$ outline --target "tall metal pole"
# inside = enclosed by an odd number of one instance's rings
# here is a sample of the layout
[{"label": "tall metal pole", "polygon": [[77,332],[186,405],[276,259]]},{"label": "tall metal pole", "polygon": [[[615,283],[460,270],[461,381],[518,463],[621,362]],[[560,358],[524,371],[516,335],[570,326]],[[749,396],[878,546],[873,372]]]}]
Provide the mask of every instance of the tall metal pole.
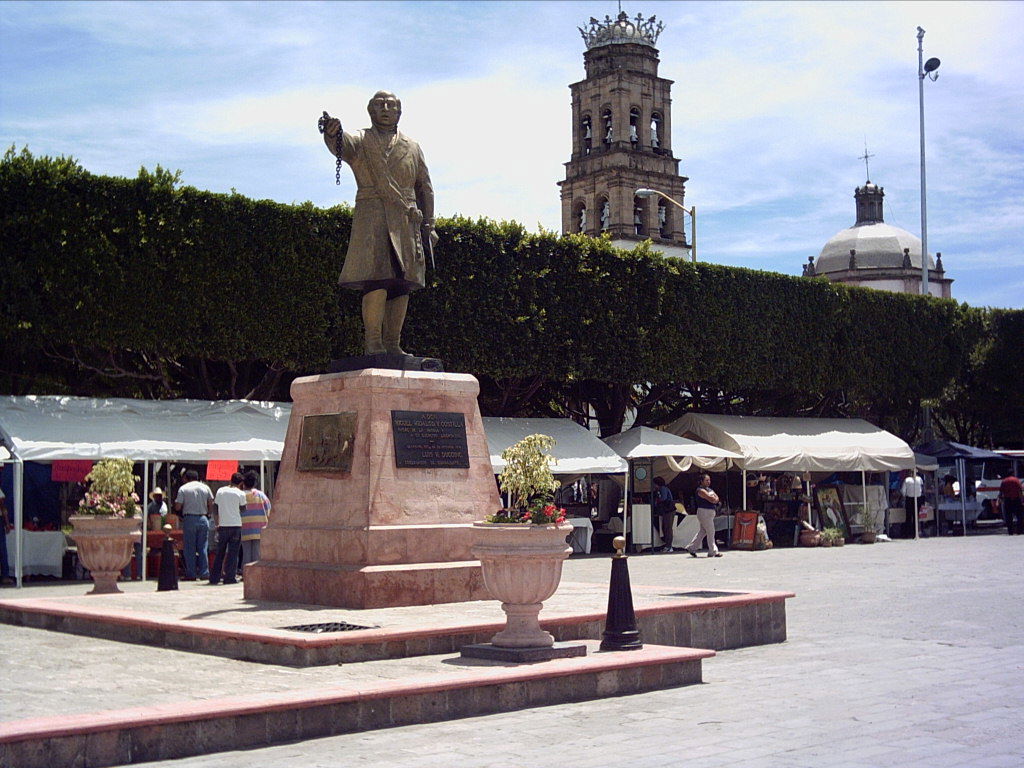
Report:
[{"label": "tall metal pole", "polygon": [[926,182],[925,143],[924,99],[924,79],[926,75],[923,60],[923,38],[925,34],[925,30],[919,26],[917,32],[919,63],[919,124],[920,146],[920,174],[922,253],[922,274],[921,295],[929,295],[929,284],[927,226]]},{"label": "tall metal pole", "polygon": [[691,252],[691,259],[694,264],[697,260],[697,225],[696,210],[695,206],[692,206],[689,212],[691,217],[691,233],[692,237]]}]

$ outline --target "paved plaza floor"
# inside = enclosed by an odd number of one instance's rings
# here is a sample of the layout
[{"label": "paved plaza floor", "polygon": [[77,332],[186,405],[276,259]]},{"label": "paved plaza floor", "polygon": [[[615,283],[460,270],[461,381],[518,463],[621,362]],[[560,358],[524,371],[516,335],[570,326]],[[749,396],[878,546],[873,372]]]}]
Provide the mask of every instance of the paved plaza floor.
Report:
[{"label": "paved plaza floor", "polygon": [[[798,596],[788,602],[789,640],[783,644],[722,652],[704,664],[704,685],[429,724],[402,727],[145,765],[166,766],[311,768],[317,766],[478,766],[503,767],[675,766],[691,763],[703,766],[1019,766],[1024,764],[1024,604],[1024,537],[989,536],[845,546],[840,549],[782,549],[763,552],[733,552],[714,560],[670,553],[629,558],[633,584],[745,590],[791,590]],[[93,682],[117,696],[122,704],[168,698],[188,690],[193,697],[319,684],[344,668],[282,668],[0,624],[0,721],[45,714],[48,701],[56,711],[95,710],[95,703],[82,693],[81,708],[67,700]],[[609,558],[595,557],[567,561],[565,579],[597,583],[608,578]],[[28,587],[19,597],[72,594],[84,585]]]}]

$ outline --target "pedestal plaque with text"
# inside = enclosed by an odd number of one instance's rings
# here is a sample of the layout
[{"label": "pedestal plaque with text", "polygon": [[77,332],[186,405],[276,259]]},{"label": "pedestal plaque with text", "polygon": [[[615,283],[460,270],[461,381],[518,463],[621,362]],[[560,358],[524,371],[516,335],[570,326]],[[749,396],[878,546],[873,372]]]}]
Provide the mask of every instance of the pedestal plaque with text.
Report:
[{"label": "pedestal plaque with text", "polygon": [[465,418],[462,413],[454,412],[393,411],[391,412],[396,468],[469,468],[469,461]]}]

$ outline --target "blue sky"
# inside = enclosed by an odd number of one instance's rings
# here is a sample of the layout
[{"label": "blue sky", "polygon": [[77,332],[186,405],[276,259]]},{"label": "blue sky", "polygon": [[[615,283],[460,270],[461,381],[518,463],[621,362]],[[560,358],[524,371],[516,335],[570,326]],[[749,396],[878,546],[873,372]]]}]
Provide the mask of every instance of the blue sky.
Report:
[{"label": "blue sky", "polygon": [[[422,144],[436,185],[438,213],[518,220],[530,228],[560,229],[558,187],[571,148],[569,83],[583,78],[581,27],[591,17],[617,13],[616,1],[580,2],[139,2],[0,2],[0,140],[38,154],[71,155],[95,173],[135,176],[140,166],[180,169],[185,184],[258,198],[329,205],[354,199],[354,183],[347,168],[335,187],[332,161],[315,130],[316,119],[325,108],[351,129],[366,126],[365,101],[378,88],[392,89],[403,99],[403,130]],[[941,251],[955,298],[977,306],[1024,307],[1024,62],[1018,41],[1024,37],[1024,3],[776,3],[630,2],[623,9],[662,19],[660,75],[673,80],[673,148],[689,181],[686,203],[698,206],[701,260],[796,274],[833,234],[854,223],[853,188],[864,181],[863,149],[869,145],[872,180],[886,187],[886,221],[920,235],[916,26],[926,28],[925,56],[942,58],[939,80],[925,83],[930,251]]]}]

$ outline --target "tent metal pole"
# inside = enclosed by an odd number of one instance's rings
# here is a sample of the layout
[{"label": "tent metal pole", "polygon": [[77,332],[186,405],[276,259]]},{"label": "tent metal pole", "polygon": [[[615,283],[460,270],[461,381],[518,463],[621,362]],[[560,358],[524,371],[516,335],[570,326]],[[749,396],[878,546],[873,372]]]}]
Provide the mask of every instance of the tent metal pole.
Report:
[{"label": "tent metal pole", "polygon": [[265,462],[262,458],[260,461],[260,490],[266,492],[265,475]]},{"label": "tent metal pole", "polygon": [[746,512],[748,503],[747,494],[747,470],[743,467],[741,470],[742,492],[742,511]]},{"label": "tent metal pole", "polygon": [[804,470],[804,480],[805,494],[808,500],[806,503],[807,515],[807,523],[813,526],[813,509],[811,499],[811,476],[809,470]]},{"label": "tent metal pole", "polygon": [[631,504],[631,487],[632,465],[631,460],[627,460],[627,470],[625,474],[623,514],[623,535],[627,542],[627,545],[623,551],[630,551],[632,545],[631,528],[632,523]]},{"label": "tent metal pole", "polygon": [[148,506],[150,482],[149,471],[149,460],[145,458],[144,463],[143,488],[143,497],[141,505],[142,526],[141,551],[141,561],[138,565],[141,581],[145,582],[147,578],[148,545]]},{"label": "tent metal pole", "polygon": [[962,521],[962,535],[966,538],[966,497],[967,493],[966,466],[966,461],[962,458],[958,459],[960,470],[961,499]]},{"label": "tent metal pole", "polygon": [[16,587],[19,589],[23,587],[23,522],[24,508],[23,504],[24,498],[24,460],[12,452],[9,447],[8,451],[15,460],[15,470],[13,488],[16,501],[14,508],[15,522],[15,555]]},{"label": "tent metal pole", "polygon": [[869,519],[867,513],[868,507],[868,500],[866,490],[866,472],[861,469],[862,481],[862,515],[861,519],[862,525],[867,531],[866,521]]},{"label": "tent metal pole", "polygon": [[[914,498],[914,538],[916,541],[919,537],[919,518],[920,520],[919,510],[920,498],[923,494],[923,478],[922,481],[922,493]],[[912,471],[912,476],[915,480],[914,485],[916,487],[918,477],[917,472],[916,461]]]}]

